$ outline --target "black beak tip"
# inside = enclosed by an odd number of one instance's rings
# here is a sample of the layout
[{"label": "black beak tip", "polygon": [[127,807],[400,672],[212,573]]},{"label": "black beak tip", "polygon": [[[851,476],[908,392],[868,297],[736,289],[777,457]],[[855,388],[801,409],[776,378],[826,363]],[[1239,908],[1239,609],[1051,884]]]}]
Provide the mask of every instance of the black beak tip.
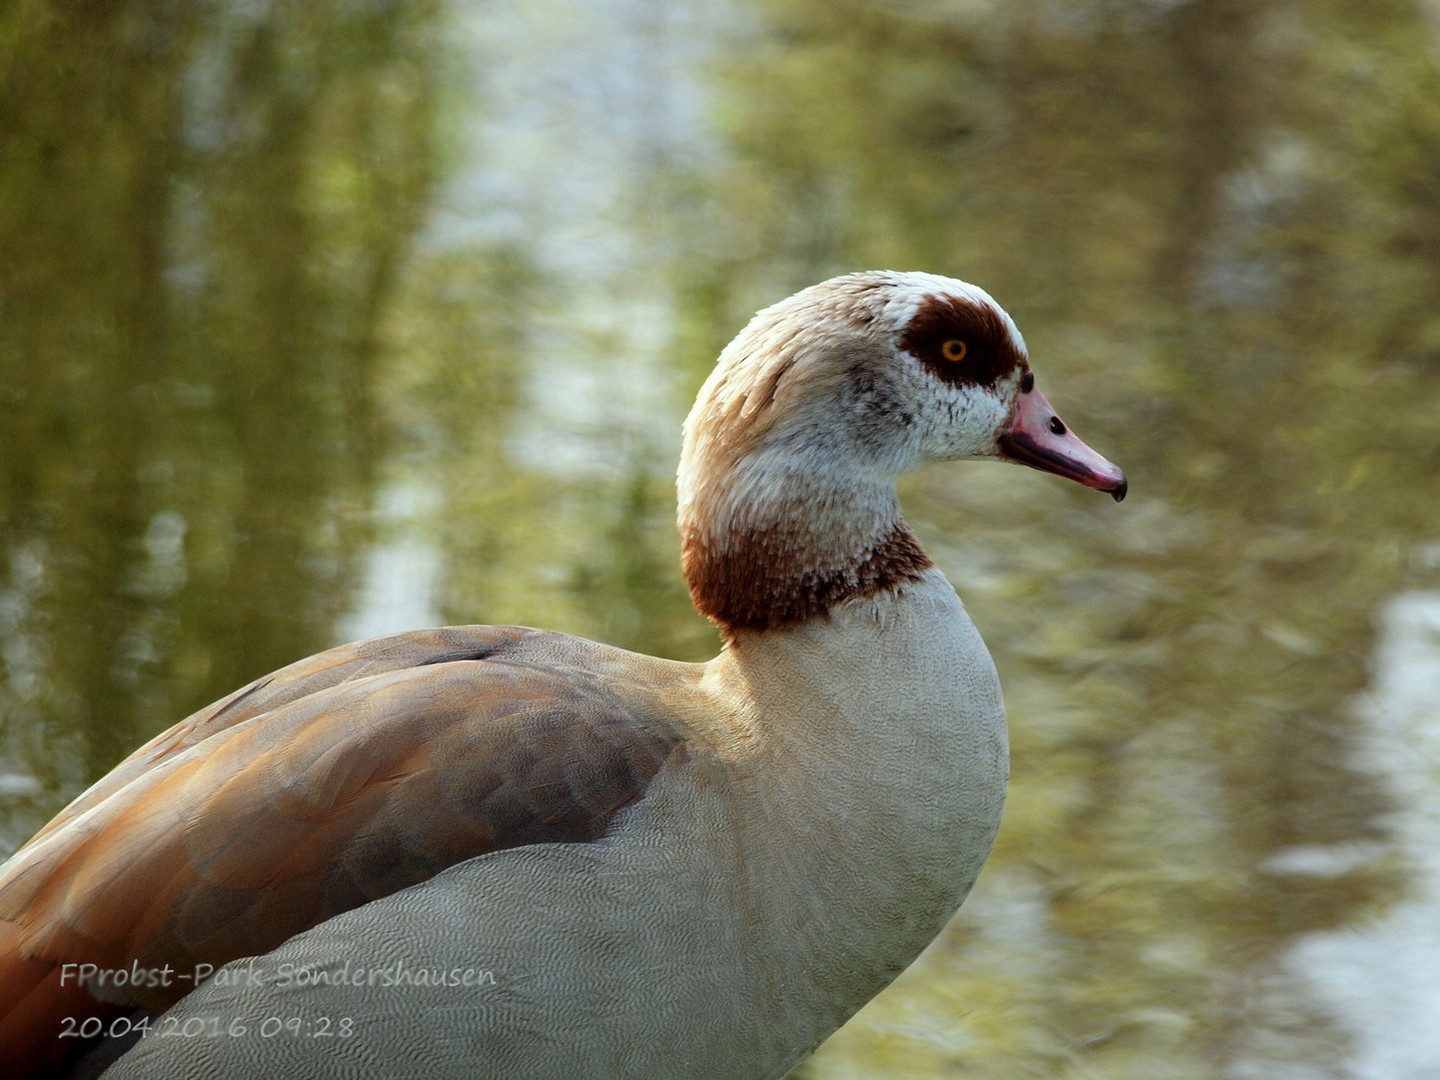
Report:
[{"label": "black beak tip", "polygon": [[1124,500],[1128,492],[1128,480],[1122,478],[1119,486],[1111,490],[1110,494],[1117,503]]}]

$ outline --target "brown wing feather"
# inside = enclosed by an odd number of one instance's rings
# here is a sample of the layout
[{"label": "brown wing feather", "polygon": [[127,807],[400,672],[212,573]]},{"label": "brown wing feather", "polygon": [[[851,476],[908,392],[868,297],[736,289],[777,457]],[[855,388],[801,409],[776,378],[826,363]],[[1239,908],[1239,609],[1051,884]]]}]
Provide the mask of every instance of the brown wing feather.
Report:
[{"label": "brown wing feather", "polygon": [[[9,954],[22,986],[35,983],[33,961],[91,963],[103,968],[170,966],[178,971],[261,953],[331,916],[429,878],[449,865],[503,847],[598,838],[618,811],[634,802],[682,740],[675,727],[640,703],[645,698],[554,657],[583,646],[576,639],[513,628],[464,628],[345,646],[294,665],[191,717],[138,751],[76,802],[0,870],[0,920],[14,944]],[[122,1001],[163,1009],[192,987],[177,981],[173,986],[126,991]],[[0,1000],[0,1016],[19,1006]]]},{"label": "brown wing feather", "polygon": [[77,798],[37,833],[31,843],[102,801],[159,762],[227,728],[342,682],[390,671],[464,659],[485,659],[535,636],[554,637],[522,627],[481,625],[430,629],[342,645],[304,659],[254,681],[159,734],[131,754]]}]

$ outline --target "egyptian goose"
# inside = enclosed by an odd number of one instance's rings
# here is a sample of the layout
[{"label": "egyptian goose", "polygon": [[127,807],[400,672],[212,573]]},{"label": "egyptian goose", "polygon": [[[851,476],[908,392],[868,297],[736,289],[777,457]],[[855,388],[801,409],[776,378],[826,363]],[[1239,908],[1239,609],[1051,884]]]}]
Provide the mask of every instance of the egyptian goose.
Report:
[{"label": "egyptian goose", "polygon": [[154,738],[72,803],[0,868],[0,1046],[8,1075],[93,1075],[110,1060],[107,1077],[780,1078],[917,957],[959,906],[987,858],[1000,821],[1008,770],[1005,719],[996,669],[959,599],[899,515],[895,478],[930,462],[979,457],[1020,462],[1123,497],[1124,474],[1070,433],[1035,386],[1023,340],[1009,316],[979,287],[925,273],[866,272],[831,279],[761,311],[724,351],[688,419],[678,479],[683,568],[697,608],[720,627],[725,648],[704,665],[667,661],[552,632],[478,625],[413,632],[332,649],[260,679]]}]

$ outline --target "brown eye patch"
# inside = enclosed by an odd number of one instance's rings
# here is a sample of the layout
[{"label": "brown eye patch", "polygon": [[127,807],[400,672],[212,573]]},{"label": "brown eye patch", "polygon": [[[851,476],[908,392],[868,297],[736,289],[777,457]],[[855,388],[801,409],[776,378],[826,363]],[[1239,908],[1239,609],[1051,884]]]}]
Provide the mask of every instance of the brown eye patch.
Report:
[{"label": "brown eye patch", "polygon": [[931,294],[926,296],[901,335],[900,347],[914,356],[941,379],[959,385],[990,386],[1014,372],[1028,367],[1025,357],[1017,349],[1001,316],[992,306],[952,296]]}]

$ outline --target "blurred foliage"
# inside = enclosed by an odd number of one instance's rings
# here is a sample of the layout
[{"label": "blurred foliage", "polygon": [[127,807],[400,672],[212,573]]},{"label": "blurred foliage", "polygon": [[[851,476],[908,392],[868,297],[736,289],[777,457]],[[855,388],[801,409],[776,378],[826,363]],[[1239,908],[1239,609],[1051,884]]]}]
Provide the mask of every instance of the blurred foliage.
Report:
[{"label": "blurred foliage", "polygon": [[[86,4],[19,0],[0,9],[0,752],[39,791],[5,804],[14,842],[142,738],[247,679],[329,644],[361,592],[386,490],[424,494],[411,524],[437,566],[435,607],[448,621],[526,622],[693,660],[716,647],[679,583],[671,485],[680,418],[717,352],[755,308],[832,273],[875,266],[944,272],[982,283],[1025,330],[1041,387],[1089,442],[1127,468],[1133,495],[1121,508],[1056,479],[980,465],[932,470],[905,483],[906,512],[963,597],[998,660],[1011,715],[1015,779],[998,850],[970,903],[925,957],[802,1068],[802,1076],[1186,1077],[1336,1072],[1341,1036],[1320,1007],[1287,982],[1281,959],[1299,935],[1360,921],[1401,895],[1407,869],[1387,854],[1384,788],[1353,754],[1375,611],[1426,574],[1410,553],[1440,532],[1440,29],[1433,5],[1395,0],[893,0],[738,0],[722,31],[637,3],[638,57],[708,34],[704,125],[719,144],[701,151],[666,133],[611,161],[620,193],[599,224],[630,239],[614,261],[543,262],[553,204],[508,240],[445,234],[446,178],[494,192],[504,159],[540,151],[462,135],[498,106],[470,81],[494,59],[456,28],[485,10],[426,1]],[[1285,872],[1287,850],[1376,851],[1330,875]],[[555,0],[532,11],[536,32],[577,35],[583,7]],[[567,177],[576,153],[569,130],[523,175]],[[667,117],[668,75],[635,94]],[[577,111],[592,87],[553,87]]]}]

